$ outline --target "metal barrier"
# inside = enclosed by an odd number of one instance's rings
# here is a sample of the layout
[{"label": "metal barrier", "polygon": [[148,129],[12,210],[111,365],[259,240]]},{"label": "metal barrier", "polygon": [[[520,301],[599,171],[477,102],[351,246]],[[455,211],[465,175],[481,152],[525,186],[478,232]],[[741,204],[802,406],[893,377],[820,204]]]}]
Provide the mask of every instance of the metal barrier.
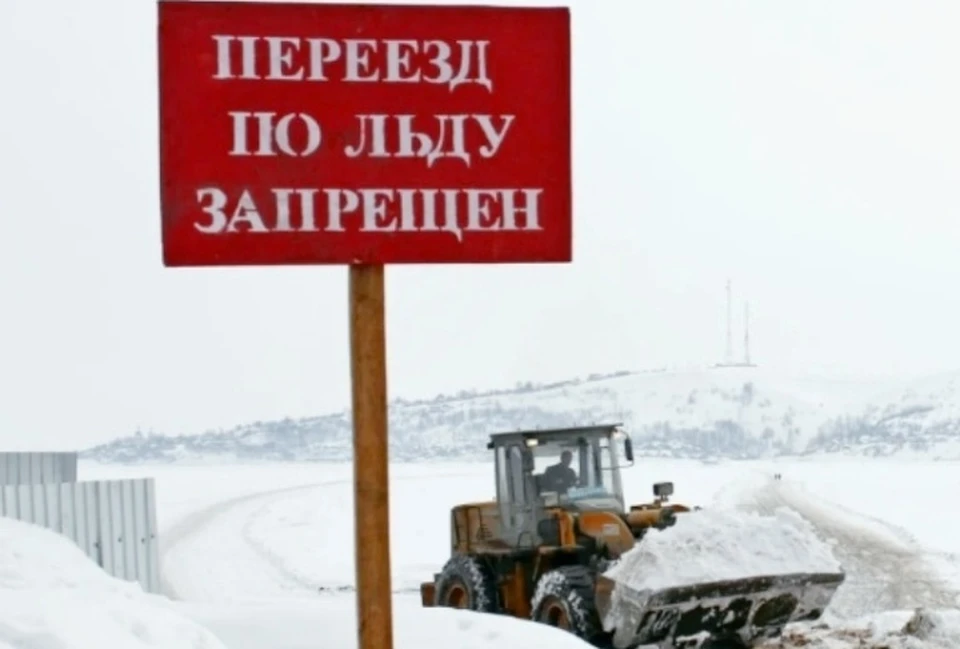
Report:
[{"label": "metal barrier", "polygon": [[76,482],[78,475],[78,452],[0,452],[0,485],[61,483],[66,482]]},{"label": "metal barrier", "polygon": [[0,489],[0,515],[41,526],[68,537],[109,574],[121,579],[138,582],[146,592],[160,593],[158,538],[155,499],[155,484],[153,478],[134,479],[36,484],[3,485]]}]

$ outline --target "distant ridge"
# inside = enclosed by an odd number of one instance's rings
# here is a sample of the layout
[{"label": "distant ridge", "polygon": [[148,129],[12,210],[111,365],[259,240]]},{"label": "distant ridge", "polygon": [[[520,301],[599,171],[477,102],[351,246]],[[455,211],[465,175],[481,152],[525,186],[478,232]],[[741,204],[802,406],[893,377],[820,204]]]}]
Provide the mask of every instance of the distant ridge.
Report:
[{"label": "distant ridge", "polygon": [[[514,387],[487,391],[465,390],[427,400],[394,399],[389,407],[391,459],[412,461],[434,459],[488,459],[484,445],[488,432],[623,420],[633,435],[637,451],[650,456],[707,460],[744,459],[790,455],[849,454],[864,456],[910,456],[960,460],[960,372],[914,381],[870,381],[780,373],[752,366],[727,366],[718,368],[623,370],[549,383],[518,382]],[[252,423],[193,435],[135,434],[85,451],[84,458],[111,463],[145,463],[191,461],[341,461],[351,457],[350,412],[344,411],[311,417]]]}]

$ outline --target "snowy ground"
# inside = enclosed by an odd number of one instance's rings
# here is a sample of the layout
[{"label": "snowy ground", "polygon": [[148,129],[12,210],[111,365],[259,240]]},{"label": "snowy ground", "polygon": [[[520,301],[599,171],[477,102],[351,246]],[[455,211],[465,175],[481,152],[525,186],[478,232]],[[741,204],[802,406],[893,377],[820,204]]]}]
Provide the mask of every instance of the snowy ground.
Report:
[{"label": "snowy ground", "polygon": [[163,598],[144,594],[137,585],[109,577],[69,540],[45,529],[10,519],[0,518],[0,634],[0,649],[69,649],[85,647],[101,647],[113,649],[225,649],[223,644],[213,633],[175,610]]},{"label": "snowy ground", "polygon": [[[347,465],[289,464],[285,465],[120,467],[83,464],[82,479],[146,476],[156,477],[164,585],[174,608],[209,628],[231,649],[343,648],[355,645],[351,468]],[[898,633],[874,644],[857,644],[866,637],[882,637],[901,628],[916,607],[953,610],[960,605],[960,534],[951,533],[952,520],[938,513],[950,510],[960,479],[955,463],[889,462],[881,460],[704,464],[693,462],[641,461],[626,474],[629,500],[647,501],[653,481],[674,480],[677,501],[706,506],[738,507],[767,514],[784,506],[803,516],[833,548],[849,574],[826,618],[833,628],[783,640],[774,646],[804,646],[827,649],[864,646],[918,648],[960,646],[958,637],[901,640]],[[487,465],[405,464],[392,467],[392,567],[398,646],[417,641],[427,616],[456,636],[456,646],[468,649],[466,637],[495,638],[501,647],[527,633],[538,633],[522,622],[493,624],[468,614],[421,610],[416,586],[439,569],[449,551],[449,507],[457,502],[491,497],[491,470]],[[784,474],[781,482],[770,480],[774,471]],[[442,646],[437,635],[425,646]],[[950,618],[938,628],[954,628]]]},{"label": "snowy ground", "polygon": [[[227,608],[195,602],[174,602],[167,598],[143,593],[138,586],[108,576],[67,539],[45,529],[10,519],[0,520],[0,649],[243,649],[303,649],[321,647],[349,647],[355,643],[353,607],[344,598],[330,602],[291,599],[279,600],[267,605],[234,604]],[[558,649],[583,649],[583,644],[572,636],[555,629],[461,611],[437,609],[407,611],[395,620],[395,646],[413,648],[435,645],[479,649],[495,644],[501,649],[524,649],[545,644]]]}]

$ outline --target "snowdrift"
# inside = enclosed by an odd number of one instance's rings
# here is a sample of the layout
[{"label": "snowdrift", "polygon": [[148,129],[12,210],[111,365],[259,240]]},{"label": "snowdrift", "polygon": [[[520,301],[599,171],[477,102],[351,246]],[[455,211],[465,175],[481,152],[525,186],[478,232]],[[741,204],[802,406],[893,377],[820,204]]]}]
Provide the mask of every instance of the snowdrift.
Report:
[{"label": "snowdrift", "polygon": [[[356,613],[352,597],[347,598],[289,599],[279,602],[240,604],[177,604],[197,621],[213,631],[232,649],[357,649]],[[394,598],[394,648],[399,649],[530,649],[539,647],[553,649],[594,649],[566,631],[534,622],[496,615],[442,608],[424,609],[412,598]]]},{"label": "snowdrift", "polygon": [[843,571],[829,545],[820,539],[810,523],[791,510],[781,508],[772,517],[747,512],[707,509],[678,515],[676,524],[662,531],[650,530],[639,544],[606,572],[607,576],[638,591],[643,591],[754,576],[800,573],[833,573]]},{"label": "snowdrift", "polygon": [[[0,645],[0,649],[226,649],[349,649],[356,646],[356,616],[352,597],[341,600],[296,598],[220,606],[175,601],[143,592],[137,584],[110,577],[66,537],[35,525],[0,517]],[[436,646],[463,649],[528,649],[532,646],[549,646],[553,649],[588,649],[588,645],[564,631],[521,620],[448,609],[423,610],[418,607],[398,605],[395,609],[395,646],[399,649],[419,649]]]},{"label": "snowdrift", "polygon": [[[804,573],[834,573],[842,570],[831,545],[819,537],[815,527],[795,511],[781,506],[770,515],[727,509],[711,509],[678,515],[676,525],[661,531],[651,530],[637,547],[624,555],[605,575],[642,593],[707,581],[719,581],[750,576]],[[789,624],[782,637],[759,644],[757,649],[956,649],[960,646],[960,610],[919,610],[915,611],[892,611],[832,626],[821,622]]]},{"label": "snowdrift", "polygon": [[[356,616],[352,603],[341,599],[325,598],[321,601],[291,599],[283,602],[240,604],[177,604],[193,618],[216,633],[232,649],[356,649]],[[395,645],[397,649],[529,649],[534,646],[554,649],[593,649],[565,631],[531,622],[493,615],[446,609],[422,609],[413,604],[403,605],[398,598],[394,611]],[[756,649],[955,649],[960,646],[960,611],[895,611],[853,622],[837,628],[811,628],[808,624],[789,628],[784,637],[758,645]]]},{"label": "snowdrift", "polygon": [[914,612],[906,611],[894,611],[874,616],[836,628],[797,629],[788,631],[782,638],[760,645],[757,649],[953,649],[960,647],[960,610],[919,610]]},{"label": "snowdrift", "polygon": [[778,511],[773,516],[739,511],[704,510],[678,514],[674,525],[664,530],[648,530],[640,542],[602,575],[596,603],[604,629],[614,632],[613,646],[624,647],[670,642],[685,646],[705,634],[737,634],[747,643],[779,635],[790,622],[818,620],[845,577],[829,546],[821,541],[810,524],[790,511]]},{"label": "snowdrift", "polygon": [[166,599],[144,593],[138,585],[109,576],[68,539],[56,533],[34,525],[0,517],[0,625],[0,649],[88,649],[99,647],[114,649],[227,649],[213,634],[169,607]]}]

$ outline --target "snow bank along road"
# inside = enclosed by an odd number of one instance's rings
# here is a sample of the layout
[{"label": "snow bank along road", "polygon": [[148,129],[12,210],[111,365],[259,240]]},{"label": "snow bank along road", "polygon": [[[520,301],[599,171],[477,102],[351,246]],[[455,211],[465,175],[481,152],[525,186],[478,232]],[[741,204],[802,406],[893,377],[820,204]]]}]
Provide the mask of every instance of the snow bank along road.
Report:
[{"label": "snow bank along road", "polygon": [[[187,516],[162,533],[161,569],[165,593],[176,599],[216,602],[303,597],[317,598],[318,594],[352,591],[352,566],[344,566],[344,552],[352,556],[352,487],[349,476],[312,484],[287,487],[226,500]],[[960,605],[957,587],[943,578],[935,565],[946,558],[926,552],[903,530],[845,509],[808,494],[800,483],[768,480],[736,495],[734,504],[747,510],[770,514],[779,507],[791,508],[812,523],[822,537],[832,542],[848,576],[829,609],[829,617],[847,619],[884,611],[917,608],[952,608]],[[457,495],[448,493],[448,486],[474,477],[466,473],[395,476],[392,481],[418,481],[414,493],[441,492],[456,501]],[[277,520],[276,509],[311,509],[311,516],[287,522],[288,529],[275,531],[291,537],[286,544],[264,543],[264,520]],[[395,593],[414,593],[410,580],[395,580]],[[394,530],[401,519],[399,511],[411,503],[393,502]],[[445,501],[425,497],[413,512]],[[421,553],[438,567],[445,557]],[[394,534],[395,553],[409,554]],[[430,573],[429,566],[413,566],[415,575]],[[444,477],[459,479],[429,484]],[[435,547],[446,547],[445,535]],[[434,513],[442,520],[446,510]],[[434,535],[431,527],[424,536]],[[447,534],[445,526],[438,533]]]},{"label": "snow bank along road", "polygon": [[935,566],[937,560],[955,562],[954,558],[927,552],[904,530],[882,521],[872,519],[807,494],[801,485],[789,482],[771,480],[766,484],[744,496],[741,508],[768,514],[781,507],[791,508],[812,523],[820,536],[834,543],[834,550],[847,575],[845,582],[838,591],[829,610],[831,615],[847,619],[892,610],[907,610],[922,607],[934,609],[951,608],[960,605],[960,596],[955,585],[944,579]]}]

